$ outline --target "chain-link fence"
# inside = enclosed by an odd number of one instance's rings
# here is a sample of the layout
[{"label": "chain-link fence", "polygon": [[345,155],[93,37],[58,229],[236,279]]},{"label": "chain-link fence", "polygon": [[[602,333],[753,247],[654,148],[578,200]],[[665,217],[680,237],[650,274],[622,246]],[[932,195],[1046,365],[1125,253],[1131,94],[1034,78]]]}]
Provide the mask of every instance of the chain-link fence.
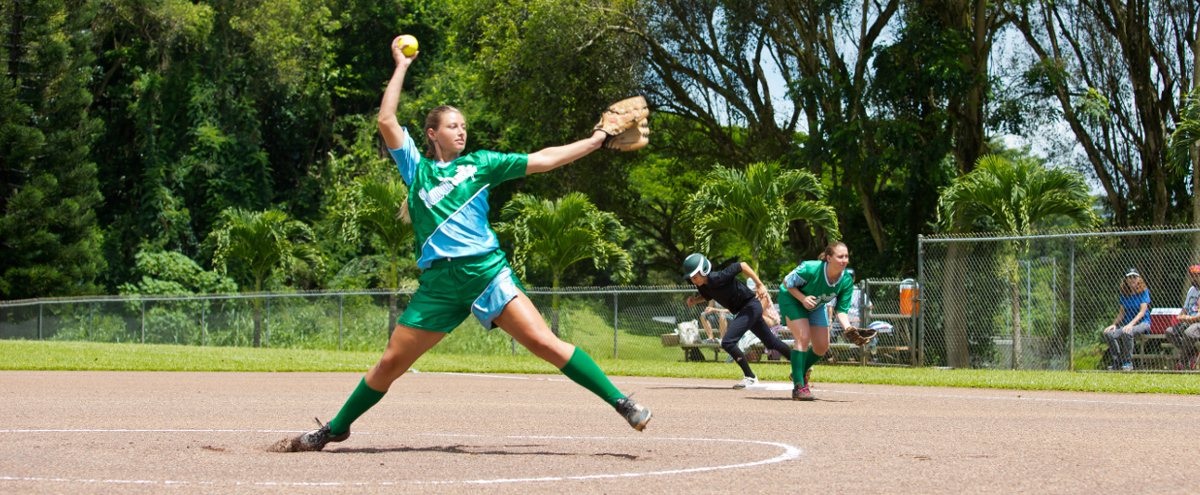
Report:
[{"label": "chain-link fence", "polygon": [[1149,290],[1152,308],[1145,320],[1151,323],[1148,333],[1136,337],[1131,354],[1135,370],[1175,370],[1182,353],[1162,337],[1165,329],[1173,323],[1189,286],[1188,267],[1200,260],[1197,245],[1200,229],[1131,230],[1000,237],[921,237],[918,362],[925,365],[977,368],[1075,370],[1110,369],[1125,364],[1112,359],[1121,344],[1111,350],[1102,330],[1115,322],[1119,309],[1118,288],[1128,270],[1137,269]]},{"label": "chain-link fence", "polygon": [[[1194,237],[1200,236],[1200,228],[1166,230],[1086,232],[1010,237],[921,237],[918,281],[869,279],[857,285],[862,327],[874,323],[882,331],[869,352],[850,349],[846,361],[864,364],[1012,369],[1104,369],[1115,365],[1102,332],[1117,317],[1117,288],[1129,268],[1140,271],[1153,300],[1150,332],[1137,338],[1132,356],[1135,369],[1173,369],[1182,355],[1162,335],[1173,321],[1189,284],[1187,268],[1199,259]],[[382,351],[395,320],[408,304],[412,290],[382,291],[216,295],[179,297],[102,297],[0,302],[0,339],[153,343],[207,346],[261,346],[279,348]],[[548,324],[564,339],[597,357],[674,361],[684,359],[687,351],[661,335],[675,333],[679,323],[702,319],[703,306],[688,308],[685,299],[695,291],[690,285],[640,288],[529,289],[528,294]],[[471,317],[430,352],[451,354],[530,355],[502,331],[486,331]]]},{"label": "chain-link fence", "polygon": [[[175,296],[104,297],[0,302],[0,339],[174,344],[204,346],[251,346],[257,341],[264,347],[306,349],[382,351],[396,319],[408,304],[412,290],[382,291]],[[662,335],[676,333],[680,322],[700,321],[705,306],[688,307],[685,300],[696,291],[691,285],[642,288],[582,288],[553,290],[532,288],[527,293],[549,326],[563,338],[596,357],[648,360],[680,361],[688,355],[677,339],[663,339]],[[897,322],[897,331],[881,334],[879,346],[870,362],[885,364],[911,364],[916,361],[909,349],[912,336],[911,314],[902,314],[897,298],[899,281],[866,281],[860,284],[873,303],[867,310],[869,321],[889,320]],[[429,352],[448,354],[523,356],[532,355],[502,331],[485,331],[472,316]]]},{"label": "chain-link fence", "polygon": [[[252,346],[257,341],[263,347],[308,349],[382,351],[396,319],[408,304],[412,290],[380,291],[179,296],[101,297],[0,302],[0,339],[148,343],[211,346]],[[549,325],[564,339],[596,356],[629,359],[678,360],[682,355],[677,348],[664,347],[659,335],[674,332],[678,322],[696,318],[701,308],[688,308],[685,301],[695,291],[688,286],[637,289],[625,288],[599,289],[528,290],[528,294]],[[492,355],[531,355],[502,331],[485,331],[474,318],[469,318],[430,352],[453,354]]]}]

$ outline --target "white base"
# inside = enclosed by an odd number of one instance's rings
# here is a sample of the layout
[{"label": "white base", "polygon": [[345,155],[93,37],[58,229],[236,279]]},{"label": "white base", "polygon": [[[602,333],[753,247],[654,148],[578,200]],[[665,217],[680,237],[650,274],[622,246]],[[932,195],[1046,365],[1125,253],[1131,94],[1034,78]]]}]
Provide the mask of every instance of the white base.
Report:
[{"label": "white base", "polygon": [[749,390],[783,391],[789,391],[793,388],[792,384],[786,383],[776,383],[760,382],[756,384],[748,386],[744,389]]}]

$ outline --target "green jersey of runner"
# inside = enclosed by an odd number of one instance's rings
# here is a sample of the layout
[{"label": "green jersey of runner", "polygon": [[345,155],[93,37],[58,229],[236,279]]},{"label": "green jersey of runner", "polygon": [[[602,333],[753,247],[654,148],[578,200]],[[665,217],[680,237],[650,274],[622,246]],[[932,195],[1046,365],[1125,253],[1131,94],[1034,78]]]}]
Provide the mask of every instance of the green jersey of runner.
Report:
[{"label": "green jersey of runner", "polygon": [[839,279],[835,281],[829,281],[826,275],[826,262],[813,260],[802,263],[786,275],[780,289],[785,292],[790,288],[797,288],[803,294],[817,297],[819,301],[818,306],[823,306],[836,299],[836,311],[840,313],[847,313],[851,305],[853,290],[853,280],[844,269]]},{"label": "green jersey of runner", "polygon": [[400,149],[390,151],[409,190],[408,204],[415,235],[415,256],[421,269],[428,269],[434,261],[486,254],[499,248],[498,240],[487,220],[489,209],[487,198],[489,188],[504,181],[526,176],[527,155],[478,151],[458,158],[450,162],[438,162],[420,155],[406,129],[404,142]]}]

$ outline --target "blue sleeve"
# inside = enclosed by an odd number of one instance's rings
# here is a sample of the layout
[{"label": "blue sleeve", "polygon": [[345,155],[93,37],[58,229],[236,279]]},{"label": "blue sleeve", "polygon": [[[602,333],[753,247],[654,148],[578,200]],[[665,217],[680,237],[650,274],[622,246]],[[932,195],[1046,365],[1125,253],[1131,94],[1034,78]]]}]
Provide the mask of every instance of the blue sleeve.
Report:
[{"label": "blue sleeve", "polygon": [[1139,305],[1144,303],[1149,306],[1151,303],[1150,295],[1148,290],[1144,290],[1140,295],[1138,303]]},{"label": "blue sleeve", "polygon": [[801,289],[807,285],[807,281],[800,274],[799,267],[790,272],[785,276],[784,283],[785,288],[789,289],[792,288],[796,288]]},{"label": "blue sleeve", "polygon": [[417,167],[420,162],[420,154],[416,151],[415,143],[407,129],[402,127],[404,130],[404,141],[399,149],[393,150],[389,148],[388,150],[396,163],[399,171],[406,185],[411,186]]}]

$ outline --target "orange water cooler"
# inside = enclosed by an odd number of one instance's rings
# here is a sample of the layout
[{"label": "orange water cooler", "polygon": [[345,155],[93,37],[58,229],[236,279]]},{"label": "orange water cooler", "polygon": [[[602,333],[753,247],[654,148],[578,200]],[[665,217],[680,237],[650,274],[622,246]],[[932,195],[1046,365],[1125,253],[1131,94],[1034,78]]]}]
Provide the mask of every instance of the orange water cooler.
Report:
[{"label": "orange water cooler", "polygon": [[904,279],[900,285],[900,312],[904,315],[912,315],[919,312],[919,289],[912,279]]}]

